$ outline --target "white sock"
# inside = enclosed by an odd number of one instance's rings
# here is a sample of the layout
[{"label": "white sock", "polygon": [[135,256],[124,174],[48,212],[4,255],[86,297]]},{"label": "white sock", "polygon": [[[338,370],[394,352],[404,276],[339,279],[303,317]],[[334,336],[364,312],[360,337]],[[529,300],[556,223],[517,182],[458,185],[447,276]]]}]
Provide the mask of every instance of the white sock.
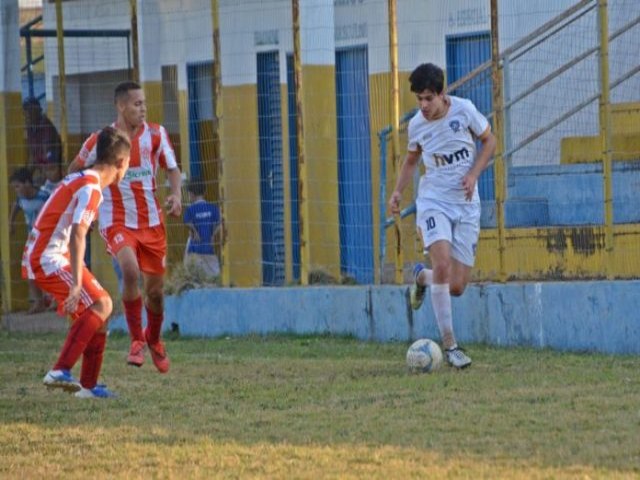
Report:
[{"label": "white sock", "polygon": [[456,344],[452,323],[452,313],[451,298],[449,290],[449,284],[433,284],[430,289],[432,305],[444,347],[449,348]]},{"label": "white sock", "polygon": [[423,269],[422,269],[418,275],[417,281],[419,285],[426,286],[431,286],[433,283],[433,270],[425,268]]}]

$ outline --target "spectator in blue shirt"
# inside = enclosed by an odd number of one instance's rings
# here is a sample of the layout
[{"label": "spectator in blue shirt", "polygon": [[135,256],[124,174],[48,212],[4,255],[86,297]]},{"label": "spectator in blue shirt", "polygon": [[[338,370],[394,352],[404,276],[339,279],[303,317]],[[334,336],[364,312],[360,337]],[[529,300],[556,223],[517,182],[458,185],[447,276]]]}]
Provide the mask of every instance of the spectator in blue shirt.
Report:
[{"label": "spectator in blue shirt", "polygon": [[188,185],[188,190],[190,201],[189,207],[185,210],[184,223],[189,229],[189,237],[185,252],[184,263],[187,268],[200,268],[209,277],[218,277],[220,273],[219,259],[215,250],[218,236],[221,230],[221,218],[219,209],[216,205],[205,200],[205,185],[201,182],[191,180]]}]

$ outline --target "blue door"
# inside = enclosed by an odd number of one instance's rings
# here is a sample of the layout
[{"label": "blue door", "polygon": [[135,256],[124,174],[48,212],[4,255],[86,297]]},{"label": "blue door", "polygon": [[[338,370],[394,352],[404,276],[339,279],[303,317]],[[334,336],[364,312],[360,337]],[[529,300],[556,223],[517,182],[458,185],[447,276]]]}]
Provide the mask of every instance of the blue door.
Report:
[{"label": "blue door", "polygon": [[297,116],[293,59],[293,55],[287,55],[287,84],[288,106],[287,110],[288,114],[289,147],[290,183],[290,198],[292,250],[293,278],[296,281],[300,279],[300,237],[299,220],[298,163],[297,138]]},{"label": "blue door", "polygon": [[339,224],[341,271],[354,279],[359,283],[374,283],[373,225],[371,181],[371,145],[369,115],[368,59],[366,46],[336,51],[337,130],[338,136]]},{"label": "blue door", "polygon": [[201,129],[201,123],[206,120],[210,120],[214,118],[213,105],[213,65],[210,61],[201,63],[187,64],[188,100],[189,152],[191,177],[194,179],[202,179],[202,164],[201,145],[203,141]]},{"label": "blue door", "polygon": [[[447,37],[446,41],[447,77],[447,83],[451,84],[485,62],[491,59],[491,44],[490,33],[481,33],[452,36]],[[487,69],[483,73],[460,88],[449,92],[453,95],[467,98],[472,101],[479,111],[488,117],[492,110],[492,94],[491,69]],[[492,164],[479,178],[478,187],[481,200],[495,200],[494,169]]]},{"label": "blue door", "polygon": [[281,103],[278,52],[257,53],[257,82],[260,170],[261,217],[263,285],[283,285],[285,280],[284,229],[284,198],[283,191]]}]

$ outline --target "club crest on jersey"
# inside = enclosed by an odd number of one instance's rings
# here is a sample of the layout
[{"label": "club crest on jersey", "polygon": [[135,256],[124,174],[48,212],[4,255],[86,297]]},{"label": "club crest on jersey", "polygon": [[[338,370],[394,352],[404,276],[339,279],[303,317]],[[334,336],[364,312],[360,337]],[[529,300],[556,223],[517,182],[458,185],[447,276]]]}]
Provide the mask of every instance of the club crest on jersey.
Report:
[{"label": "club crest on jersey", "polygon": [[460,131],[461,125],[459,121],[457,120],[452,120],[449,124],[450,127],[454,133],[458,133]]},{"label": "club crest on jersey", "polygon": [[148,160],[150,158],[151,154],[151,150],[147,147],[143,147],[142,149],[141,147],[140,153],[141,157]]}]

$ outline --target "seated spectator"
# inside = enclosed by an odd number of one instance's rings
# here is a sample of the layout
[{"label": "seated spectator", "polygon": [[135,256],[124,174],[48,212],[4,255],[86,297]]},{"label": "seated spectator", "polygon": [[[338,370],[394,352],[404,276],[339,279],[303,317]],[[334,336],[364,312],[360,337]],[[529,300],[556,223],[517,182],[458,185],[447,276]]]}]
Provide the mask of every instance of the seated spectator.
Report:
[{"label": "seated spectator", "polygon": [[205,200],[205,186],[202,182],[190,181],[187,189],[189,193],[190,203],[184,214],[184,223],[189,229],[189,237],[186,247],[184,263],[187,268],[194,266],[203,270],[207,276],[216,277],[220,276],[220,263],[215,251],[216,240],[221,228],[221,217],[218,207],[214,204]]},{"label": "seated spectator", "polygon": [[[28,168],[24,167],[15,171],[10,178],[10,184],[15,190],[17,197],[16,202],[13,204],[10,215],[10,235],[14,236],[16,222],[19,210],[23,212],[28,233],[31,229],[42,207],[46,202],[49,195],[43,188],[38,189],[33,183],[31,171]],[[30,314],[42,312],[46,309],[46,300],[42,293],[33,280],[29,280],[29,294],[32,304],[28,312]]]}]

